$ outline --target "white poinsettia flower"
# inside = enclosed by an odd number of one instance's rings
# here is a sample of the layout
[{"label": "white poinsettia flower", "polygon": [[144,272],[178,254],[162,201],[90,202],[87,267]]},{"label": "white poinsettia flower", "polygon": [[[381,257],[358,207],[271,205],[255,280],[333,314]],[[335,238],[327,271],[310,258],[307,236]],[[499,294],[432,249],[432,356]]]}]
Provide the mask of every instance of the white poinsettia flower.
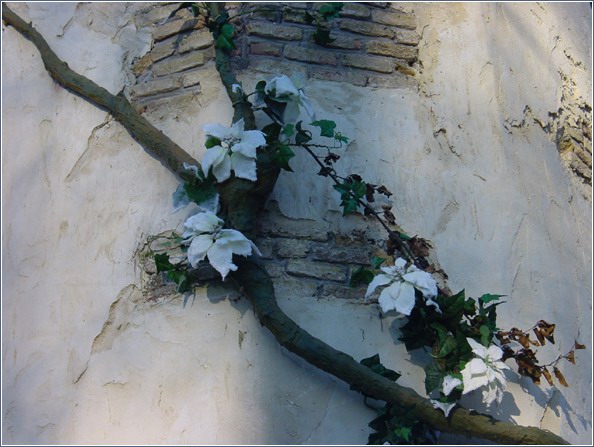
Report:
[{"label": "white poinsettia flower", "polygon": [[223,229],[223,220],[210,211],[203,211],[187,219],[183,224],[186,229],[182,235],[185,244],[189,244],[187,255],[190,263],[193,268],[206,258],[213,267],[225,278],[230,271],[236,271],[237,267],[232,260],[233,254],[247,256],[254,252],[259,255],[261,254],[256,246],[240,232],[232,229]]},{"label": "white poinsettia flower", "polygon": [[439,400],[430,399],[430,400],[432,404],[435,409],[439,409],[443,411],[446,417],[448,417],[451,411],[457,404],[456,402],[452,403],[446,403],[438,401]]},{"label": "white poinsettia flower", "polygon": [[242,118],[229,128],[219,124],[208,124],[203,127],[206,136],[218,139],[221,143],[208,149],[203,157],[201,164],[205,175],[211,170],[219,183],[226,181],[233,171],[236,177],[247,179],[253,181],[257,181],[256,166],[257,148],[267,144],[264,135],[261,131],[253,130],[244,130],[244,122]]},{"label": "white poinsettia flower", "polygon": [[405,269],[406,261],[401,258],[397,258],[393,267],[381,267],[382,273],[378,274],[369,285],[365,296],[366,300],[378,287],[389,285],[381,293],[378,301],[383,313],[393,310],[409,316],[415,304],[415,289],[419,290],[425,298],[428,305],[434,305],[439,312],[439,306],[431,299],[436,297],[438,292],[436,282],[430,274],[417,268],[416,266],[412,265]]},{"label": "white poinsettia flower", "polygon": [[447,396],[452,392],[452,390],[463,383],[461,380],[450,375],[444,377],[442,386],[442,390],[444,395]]},{"label": "white poinsettia flower", "polygon": [[466,338],[476,357],[467,363],[461,372],[464,386],[463,395],[486,385],[487,389],[483,391],[483,402],[490,406],[493,401],[501,402],[503,395],[503,389],[507,382],[501,370],[510,368],[500,360],[503,355],[503,351],[497,346],[493,345],[487,348],[470,338]]},{"label": "white poinsettia flower", "polygon": [[286,123],[293,123],[297,121],[299,114],[299,109],[303,108],[311,119],[315,121],[315,115],[308,98],[303,91],[303,83],[296,80],[294,81],[285,75],[275,77],[266,83],[265,92],[276,101],[283,102],[287,104],[283,114],[283,121]]}]

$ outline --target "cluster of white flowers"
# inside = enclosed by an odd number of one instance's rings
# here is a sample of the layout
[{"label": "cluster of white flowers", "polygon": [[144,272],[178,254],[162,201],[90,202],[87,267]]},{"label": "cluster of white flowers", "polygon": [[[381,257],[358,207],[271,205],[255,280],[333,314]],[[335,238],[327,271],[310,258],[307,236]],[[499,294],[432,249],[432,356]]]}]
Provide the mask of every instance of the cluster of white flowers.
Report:
[{"label": "cluster of white flowers", "polygon": [[[223,221],[215,215],[218,205],[218,195],[208,207],[199,207],[200,212],[183,222],[186,229],[182,236],[185,243],[189,245],[187,256],[191,266],[195,268],[199,262],[207,258],[210,264],[225,278],[230,271],[234,271],[238,268],[232,261],[233,254],[247,256],[254,252],[259,254],[257,247],[241,233],[235,230],[222,229]],[[257,181],[257,148],[266,146],[266,139],[263,132],[256,130],[245,130],[244,120],[240,119],[229,128],[219,124],[208,124],[202,127],[207,139],[215,138],[219,143],[207,149],[201,161],[202,170],[207,175],[211,170],[217,181],[221,183],[229,179],[233,170],[235,177],[253,181]],[[287,103],[283,116],[286,123],[297,119],[300,107],[304,108],[309,115],[313,118],[313,111],[302,89],[297,87],[287,76],[277,76],[267,82],[264,91],[273,101]],[[174,194],[174,212],[184,207],[190,202],[182,184]],[[232,87],[233,92],[240,92],[243,88],[235,83]],[[187,169],[193,171],[197,174],[198,170],[196,166],[183,166]]]},{"label": "cluster of white flowers", "polygon": [[194,268],[207,257],[210,264],[225,278],[230,271],[236,271],[237,267],[232,260],[233,254],[244,256],[250,255],[254,252],[261,255],[255,244],[238,231],[230,229],[222,229],[224,221],[209,211],[203,211],[188,218],[184,223],[185,230],[182,236],[185,244],[189,244],[187,255],[190,265]]},{"label": "cluster of white flowers", "polygon": [[[442,393],[447,397],[456,387],[463,386],[462,394],[467,394],[481,387],[486,387],[482,394],[483,402],[489,407],[495,401],[501,403],[506,382],[502,370],[510,368],[501,361],[504,352],[497,346],[493,344],[487,348],[470,338],[466,339],[471,347],[475,357],[469,361],[461,372],[462,380],[456,377],[449,375],[444,378],[442,384]],[[434,408],[441,409],[447,417],[456,404],[450,402],[446,403],[431,399],[431,402]]]},{"label": "cluster of white flowers", "polygon": [[365,296],[366,300],[375,291],[377,287],[389,285],[382,291],[378,300],[383,313],[394,310],[408,316],[414,307],[415,303],[415,289],[419,290],[425,298],[427,304],[435,307],[437,311],[440,311],[439,306],[432,299],[436,297],[438,292],[436,282],[430,274],[412,265],[405,269],[406,261],[401,258],[397,258],[393,267],[382,267],[381,269],[384,273],[378,274],[369,285]]}]

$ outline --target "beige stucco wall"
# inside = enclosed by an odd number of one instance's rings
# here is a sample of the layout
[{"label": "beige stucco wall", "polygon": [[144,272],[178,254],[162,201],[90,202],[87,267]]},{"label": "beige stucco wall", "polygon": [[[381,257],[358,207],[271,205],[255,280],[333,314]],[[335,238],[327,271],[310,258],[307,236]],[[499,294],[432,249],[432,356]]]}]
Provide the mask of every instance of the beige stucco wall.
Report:
[{"label": "beige stucco wall", "polygon": [[[219,287],[200,289],[184,307],[182,297],[147,302],[140,290],[144,276],[136,253],[148,236],[178,226],[185,215],[169,213],[176,180],[104,113],[55,85],[44,70],[34,46],[3,25],[2,256],[3,442],[8,443],[282,443],[365,444],[372,413],[348,387],[281,349],[256,320],[246,301],[224,299],[232,291]],[[578,365],[562,367],[571,388],[537,387],[513,374],[502,407],[490,410],[496,417],[551,429],[574,443],[591,443],[591,200],[561,161],[553,135],[542,128],[556,111],[584,100],[591,105],[591,10],[589,4],[409,4],[421,23],[419,90],[368,88],[311,80],[306,89],[321,117],[335,120],[344,134],[353,138],[338,168],[355,171],[373,183],[383,183],[396,194],[393,213],[406,231],[434,241],[436,258],[449,275],[451,288],[476,296],[489,292],[509,295],[501,309],[501,327],[530,327],[540,318],[557,323],[557,345],[547,352],[551,359],[568,350],[576,336],[589,347],[578,353]],[[38,4],[10,5],[37,28],[68,65],[115,93],[130,82],[127,66],[149,49],[149,31],[135,29],[132,18],[136,4]],[[355,300],[317,299],[295,278],[282,283],[278,297],[284,309],[310,332],[358,359],[379,352],[385,364],[404,373],[400,383],[422,390],[422,372],[396,339],[397,325],[391,317],[379,322],[377,309]],[[202,123],[230,121],[231,109],[213,70],[206,70],[198,97],[159,103],[146,112],[150,120],[199,159],[202,153]],[[338,233],[369,225],[361,219],[338,219],[338,202],[329,185],[305,159],[299,156],[291,163],[297,174],[283,174],[273,196],[282,214],[292,219],[316,219]],[[248,70],[242,76],[246,85],[256,82],[258,74]],[[478,399],[470,396],[465,404],[477,406]]]}]

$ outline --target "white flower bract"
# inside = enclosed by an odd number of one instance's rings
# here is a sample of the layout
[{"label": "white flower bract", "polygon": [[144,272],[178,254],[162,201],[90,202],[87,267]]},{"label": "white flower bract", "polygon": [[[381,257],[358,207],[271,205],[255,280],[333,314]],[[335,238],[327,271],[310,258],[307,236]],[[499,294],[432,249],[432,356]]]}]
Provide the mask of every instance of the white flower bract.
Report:
[{"label": "white flower bract", "polygon": [[434,399],[430,399],[430,401],[432,405],[435,409],[439,409],[444,412],[445,416],[448,417],[451,411],[457,404],[456,402],[452,403],[445,403]]},{"label": "white flower bract", "polygon": [[430,274],[418,269],[414,264],[405,269],[406,262],[403,258],[398,258],[393,267],[382,267],[381,269],[384,273],[378,274],[369,285],[365,296],[366,300],[378,287],[389,285],[381,293],[378,301],[384,314],[391,310],[395,310],[405,315],[409,315],[414,307],[415,303],[415,288],[421,292],[425,298],[428,305],[434,305],[439,312],[439,306],[431,299],[436,297],[438,292],[436,282]]},{"label": "white flower bract", "polygon": [[267,144],[264,135],[261,131],[253,130],[244,130],[244,121],[241,119],[228,128],[219,124],[208,124],[203,127],[205,134],[220,140],[221,144],[208,148],[201,162],[203,172],[207,175],[211,168],[214,175],[219,183],[226,181],[233,171],[236,177],[247,179],[253,181],[257,180],[256,166],[257,148]]},{"label": "white flower bract", "polygon": [[284,123],[293,123],[297,121],[299,114],[299,108],[302,107],[313,121],[315,119],[315,115],[308,98],[303,91],[302,86],[297,87],[291,79],[285,75],[281,75],[273,78],[267,82],[264,90],[270,97],[276,101],[286,103],[286,107],[283,114],[283,119]]},{"label": "white flower bract", "polygon": [[261,255],[257,247],[239,231],[222,228],[223,221],[213,213],[209,211],[204,211],[189,217],[183,224],[186,229],[182,235],[185,244],[189,244],[187,255],[189,263],[194,268],[207,257],[209,262],[221,275],[224,280],[230,271],[236,271],[237,267],[232,260],[233,254],[248,256],[254,252]]},{"label": "white flower bract", "polygon": [[452,392],[452,390],[463,383],[461,380],[450,375],[444,377],[443,381],[442,390],[444,395],[447,396]]},{"label": "white flower bract", "polygon": [[464,386],[463,395],[486,385],[487,389],[483,391],[483,401],[489,407],[496,399],[499,404],[503,396],[503,389],[507,382],[501,370],[510,368],[500,360],[503,355],[503,351],[497,346],[493,345],[487,348],[470,338],[466,338],[476,357],[468,362],[461,372]]}]

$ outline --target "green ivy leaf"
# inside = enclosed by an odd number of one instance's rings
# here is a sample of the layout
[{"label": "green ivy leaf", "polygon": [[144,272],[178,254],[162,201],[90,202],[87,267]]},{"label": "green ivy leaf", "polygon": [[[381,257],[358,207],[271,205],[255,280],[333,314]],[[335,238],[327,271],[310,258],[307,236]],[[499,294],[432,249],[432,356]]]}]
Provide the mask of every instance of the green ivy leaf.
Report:
[{"label": "green ivy leaf", "polygon": [[440,388],[443,382],[443,378],[446,376],[445,372],[441,370],[436,362],[432,362],[424,368],[425,374],[426,374],[425,381],[425,389],[427,394],[430,394],[432,391]]},{"label": "green ivy leaf", "polygon": [[169,260],[169,255],[165,253],[161,254],[156,254],[154,257],[157,270],[157,273],[159,273],[171,270],[175,268],[175,267]]},{"label": "green ivy leaf", "polygon": [[407,426],[403,426],[405,427],[399,427],[393,430],[394,434],[397,438],[400,438],[407,442],[410,441],[410,437],[412,432],[412,428]]},{"label": "green ivy leaf", "polygon": [[365,182],[361,181],[353,181],[352,184],[351,189],[354,194],[355,194],[356,198],[360,199],[366,196],[366,186]]},{"label": "green ivy leaf", "polygon": [[232,38],[235,31],[234,27],[228,23],[226,23],[221,26],[218,37],[215,42],[215,48],[219,48],[225,51],[230,51],[236,48],[236,46]]},{"label": "green ivy leaf", "polygon": [[295,126],[294,125],[289,123],[290,124],[286,124],[281,133],[282,134],[289,138],[293,135],[295,130]]},{"label": "green ivy leaf", "polygon": [[381,266],[381,264],[385,262],[386,260],[385,258],[377,257],[378,256],[373,256],[371,259],[371,264],[372,268],[377,269]]},{"label": "green ivy leaf", "polygon": [[492,338],[492,334],[488,326],[486,325],[481,325],[479,329],[479,330],[481,337],[481,344],[486,347],[488,347]]},{"label": "green ivy leaf", "polygon": [[349,142],[349,138],[346,137],[341,135],[340,133],[336,132],[335,131],[334,139],[342,143],[348,144]]},{"label": "green ivy leaf", "polygon": [[208,136],[208,137],[205,143],[205,147],[208,149],[221,144],[221,140],[213,136]]},{"label": "green ivy leaf", "polygon": [[258,82],[255,87],[255,91],[263,93],[265,92],[265,88],[267,83],[265,80],[262,80]]},{"label": "green ivy leaf", "polygon": [[224,36],[228,39],[232,38],[235,32],[235,28],[230,24],[228,23],[224,23],[220,29],[220,35]]},{"label": "green ivy leaf", "polygon": [[334,130],[336,126],[336,122],[329,120],[318,120],[311,123],[312,127],[313,126],[319,127],[321,131],[321,136],[330,137],[330,138],[334,137]]},{"label": "green ivy leaf", "polygon": [[191,290],[191,284],[188,272],[185,270],[172,270],[167,272],[167,277],[171,280],[177,284],[176,293],[184,293]]},{"label": "green ivy leaf", "polygon": [[280,168],[290,172],[294,172],[289,165],[289,160],[295,156],[295,154],[289,146],[285,145],[280,145],[275,148],[272,154],[271,158]]},{"label": "green ivy leaf", "polygon": [[320,7],[319,11],[325,21],[329,21],[339,16],[339,14],[342,9],[344,5],[342,2],[329,2],[324,4]]},{"label": "green ivy leaf", "polygon": [[336,40],[335,38],[331,38],[330,35],[331,30],[319,27],[317,29],[312,36],[315,43],[321,46],[326,46]]},{"label": "green ivy leaf", "polygon": [[356,212],[358,207],[358,203],[356,199],[352,198],[349,199],[341,203],[341,206],[343,206],[343,216]]},{"label": "green ivy leaf", "polygon": [[185,183],[185,190],[188,197],[191,201],[199,205],[215,196],[217,193],[214,180],[211,175],[209,179],[202,182],[197,181],[196,183]]},{"label": "green ivy leaf", "polygon": [[463,290],[455,295],[447,297],[440,295],[436,298],[437,303],[442,311],[442,317],[447,320],[460,321],[463,315],[465,303],[465,291]]},{"label": "green ivy leaf", "polygon": [[299,121],[296,125],[297,134],[295,140],[297,145],[300,145],[308,142],[312,139],[311,134],[309,131],[302,129],[302,121]]},{"label": "green ivy leaf", "polygon": [[444,358],[445,357],[449,354],[453,352],[457,348],[457,344],[455,338],[452,336],[447,336],[443,344],[441,344],[441,348],[437,356],[440,358]]},{"label": "green ivy leaf", "polygon": [[504,297],[507,295],[487,294],[483,294],[479,299],[480,302],[484,305],[492,301],[498,300],[499,298]]},{"label": "green ivy leaf", "polygon": [[361,266],[360,266],[352,273],[351,278],[349,283],[350,287],[355,287],[361,284],[368,285],[373,280],[374,276],[373,272]]},{"label": "green ivy leaf", "polygon": [[391,380],[396,381],[402,375],[394,371],[384,367],[381,363],[379,354],[376,354],[368,358],[363,359],[360,363],[365,366],[366,366],[376,373]]},{"label": "green ivy leaf", "polygon": [[275,142],[279,140],[280,133],[282,128],[279,123],[271,123],[264,127],[262,131],[265,135],[266,141],[269,146],[274,146]]}]

